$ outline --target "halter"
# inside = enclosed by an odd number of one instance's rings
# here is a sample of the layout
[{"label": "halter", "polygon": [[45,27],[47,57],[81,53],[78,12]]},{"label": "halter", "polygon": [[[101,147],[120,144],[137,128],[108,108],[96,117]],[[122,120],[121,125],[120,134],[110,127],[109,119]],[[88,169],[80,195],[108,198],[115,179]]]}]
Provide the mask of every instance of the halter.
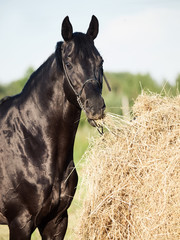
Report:
[{"label": "halter", "polygon": [[[76,96],[77,100],[77,101],[82,109],[85,110],[80,98],[83,90],[85,86],[88,82],[92,82],[94,81],[98,83],[99,86],[99,82],[94,78],[87,79],[83,84],[81,89],[79,93],[76,91],[67,72],[67,67],[65,65],[63,59],[62,62],[65,74],[69,84],[74,92]],[[103,72],[103,77],[106,83],[108,90],[111,91],[111,88],[105,75],[104,74]]]},{"label": "halter", "polygon": [[67,72],[67,68],[65,64],[64,65],[64,61],[62,61],[65,74],[69,84],[74,92],[76,96],[77,100],[77,101],[82,109],[85,111],[84,106],[81,100],[81,95],[85,86],[88,82],[91,82],[96,81],[99,85],[99,83],[96,79],[92,78],[86,80],[83,84],[81,89],[79,93],[76,91],[69,76]]},{"label": "halter", "polygon": [[[81,95],[85,86],[88,82],[97,82],[99,86],[99,82],[94,78],[90,78],[85,81],[82,86],[80,91],[79,92],[79,93],[76,91],[68,74],[66,65],[65,64],[63,60],[62,59],[63,68],[65,73],[66,79],[67,77],[68,82],[76,96],[77,100],[78,103],[82,110],[86,113],[86,111],[83,104],[81,100]],[[96,128],[101,135],[103,134],[103,127],[98,124],[93,120],[94,123]],[[111,89],[106,77],[105,76],[103,72],[103,76],[107,86],[108,90],[111,91]]]}]

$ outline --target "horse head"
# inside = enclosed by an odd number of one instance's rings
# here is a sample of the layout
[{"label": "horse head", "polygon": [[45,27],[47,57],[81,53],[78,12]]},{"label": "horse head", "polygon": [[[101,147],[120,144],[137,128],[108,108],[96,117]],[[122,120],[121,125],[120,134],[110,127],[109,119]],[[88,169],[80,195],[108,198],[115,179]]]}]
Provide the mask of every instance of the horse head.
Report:
[{"label": "horse head", "polygon": [[[94,39],[97,38],[99,25],[96,17],[93,15],[90,24],[86,34],[80,33],[79,32],[73,33],[73,29],[68,17],[63,20],[62,26],[62,30],[61,30],[64,41],[61,47],[62,62],[65,76],[65,82],[66,88],[66,92],[69,91],[70,101],[85,111],[87,117],[90,124],[93,126],[95,125],[94,120],[100,119],[104,117],[105,104],[103,99],[101,95],[102,94],[103,76],[103,59],[94,45]],[[72,95],[76,97],[75,101]]]}]

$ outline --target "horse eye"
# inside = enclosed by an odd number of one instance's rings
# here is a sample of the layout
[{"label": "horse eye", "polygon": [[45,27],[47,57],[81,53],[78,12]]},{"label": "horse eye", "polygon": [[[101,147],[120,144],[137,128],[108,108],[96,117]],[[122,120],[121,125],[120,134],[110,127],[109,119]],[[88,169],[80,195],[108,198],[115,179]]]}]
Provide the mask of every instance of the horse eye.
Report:
[{"label": "horse eye", "polygon": [[65,64],[69,71],[70,69],[71,71],[72,67],[71,63],[67,62]]}]

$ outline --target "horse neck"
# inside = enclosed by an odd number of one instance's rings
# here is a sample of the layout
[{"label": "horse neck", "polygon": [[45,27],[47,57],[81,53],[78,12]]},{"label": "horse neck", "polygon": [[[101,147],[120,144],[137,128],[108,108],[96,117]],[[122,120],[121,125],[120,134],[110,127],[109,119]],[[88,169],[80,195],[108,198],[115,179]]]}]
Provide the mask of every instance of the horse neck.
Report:
[{"label": "horse neck", "polygon": [[66,95],[64,91],[64,82],[65,78],[64,73],[61,66],[59,66],[59,61],[53,53],[49,58],[35,73],[33,73],[28,82],[21,93],[24,97],[25,101],[24,107],[26,105],[33,109],[33,114],[36,119],[39,116],[52,124],[50,125],[56,125],[60,123],[66,122],[66,126],[72,126],[74,122],[78,124],[80,117],[81,112],[78,108],[68,101]]}]

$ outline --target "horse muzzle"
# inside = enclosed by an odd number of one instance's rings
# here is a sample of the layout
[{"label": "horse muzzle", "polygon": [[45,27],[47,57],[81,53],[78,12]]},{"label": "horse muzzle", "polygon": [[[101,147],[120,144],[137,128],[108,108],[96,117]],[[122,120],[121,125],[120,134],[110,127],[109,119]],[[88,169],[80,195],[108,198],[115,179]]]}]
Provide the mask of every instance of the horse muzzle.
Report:
[{"label": "horse muzzle", "polygon": [[88,118],[88,122],[94,127],[96,126],[95,121],[96,120],[104,118],[105,114],[104,112],[106,107],[104,101],[105,100],[101,97],[100,96],[97,100],[96,98],[92,100],[87,99],[85,102],[84,106],[87,118]]}]

